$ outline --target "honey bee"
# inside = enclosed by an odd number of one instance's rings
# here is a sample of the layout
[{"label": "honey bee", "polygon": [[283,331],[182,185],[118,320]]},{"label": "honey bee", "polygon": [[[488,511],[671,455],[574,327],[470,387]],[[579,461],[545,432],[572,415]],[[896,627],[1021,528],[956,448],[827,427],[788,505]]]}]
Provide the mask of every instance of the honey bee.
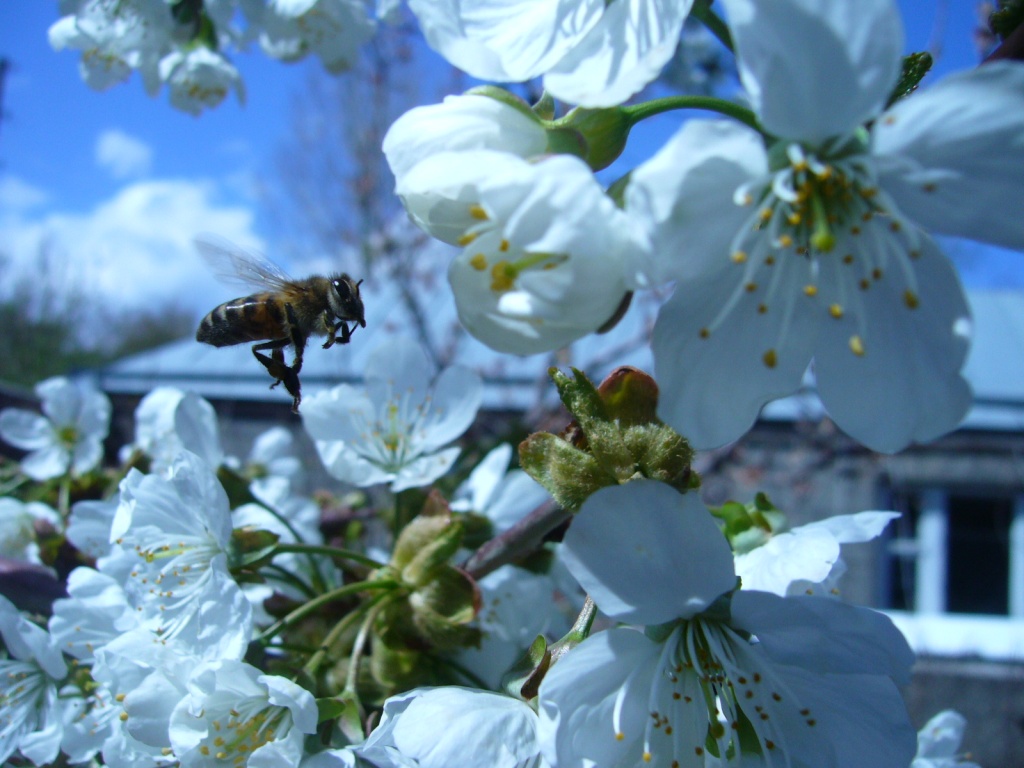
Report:
[{"label": "honey bee", "polygon": [[[220,277],[263,290],[256,293],[231,300],[216,307],[203,318],[196,333],[197,341],[220,347],[256,341],[267,340],[252,347],[253,354],[275,380],[271,389],[282,383],[293,398],[292,410],[297,413],[302,398],[299,378],[305,346],[310,336],[326,336],[325,350],[336,343],[348,344],[356,325],[365,327],[364,308],[359,288],[363,280],[355,281],[344,272],[293,280],[278,267],[263,257],[243,251],[229,244],[200,239],[195,243],[202,256]],[[285,365],[284,348],[294,347],[295,357],[292,366]]]}]

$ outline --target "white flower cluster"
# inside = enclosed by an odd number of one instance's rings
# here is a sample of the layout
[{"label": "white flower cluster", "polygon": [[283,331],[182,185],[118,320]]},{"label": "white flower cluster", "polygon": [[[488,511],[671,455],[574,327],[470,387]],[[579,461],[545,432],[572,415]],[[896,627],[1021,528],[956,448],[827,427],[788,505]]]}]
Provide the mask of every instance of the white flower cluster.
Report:
[{"label": "white flower cluster", "polygon": [[592,175],[616,155],[641,116],[670,108],[671,97],[626,107],[617,106],[656,78],[673,51],[690,8],[708,17],[708,3],[679,0],[455,2],[411,1],[429,42],[448,60],[478,78],[507,82],[542,77],[547,94],[581,107],[555,120],[543,101],[534,109],[506,92],[485,89],[407,112],[393,125],[383,145],[410,217],[433,236],[464,248],[448,271],[461,319],[468,330],[494,349],[524,354],[553,350],[608,323],[629,291],[670,283],[676,291],[659,313],[651,347],[662,397],[659,415],[699,448],[713,448],[737,439],[751,426],[765,402],[797,391],[812,360],[817,389],[834,422],[868,448],[889,453],[940,436],[958,425],[971,400],[961,372],[969,347],[970,315],[957,275],[929,233],[961,236],[1024,249],[1024,229],[1015,213],[1024,203],[1024,187],[1014,172],[1024,161],[1024,65],[1014,60],[988,64],[891,103],[901,71],[902,24],[893,0],[838,2],[834,0],[722,0],[729,26],[720,35],[733,49],[749,109],[728,101],[677,99],[678,108],[716,109],[734,119],[689,118],[655,155],[613,185],[614,206]]},{"label": "white flower cluster", "polygon": [[284,61],[293,61],[314,53],[329,71],[336,72],[350,67],[360,45],[372,36],[376,22],[368,3],[359,0],[148,0],[62,0],[62,18],[49,29],[50,44],[57,50],[68,48],[82,51],[80,69],[83,80],[93,89],[104,90],[127,79],[137,70],[147,91],[153,96],[166,84],[172,106],[195,115],[217,105],[233,90],[241,100],[245,93],[239,73],[224,52],[256,40],[266,54]]}]

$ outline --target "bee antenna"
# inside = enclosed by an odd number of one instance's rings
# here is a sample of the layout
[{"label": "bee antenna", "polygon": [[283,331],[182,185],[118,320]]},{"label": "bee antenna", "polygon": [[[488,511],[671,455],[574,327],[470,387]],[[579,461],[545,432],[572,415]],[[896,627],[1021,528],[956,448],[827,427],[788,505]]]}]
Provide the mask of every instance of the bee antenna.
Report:
[{"label": "bee antenna", "polygon": [[364,280],[362,279],[361,279],[356,282],[356,286],[357,288],[361,285]]}]

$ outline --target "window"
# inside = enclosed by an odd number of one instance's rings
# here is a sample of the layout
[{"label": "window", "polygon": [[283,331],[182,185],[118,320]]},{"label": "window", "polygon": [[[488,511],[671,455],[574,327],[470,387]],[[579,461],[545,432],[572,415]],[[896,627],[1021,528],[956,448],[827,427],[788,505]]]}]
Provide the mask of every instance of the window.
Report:
[{"label": "window", "polygon": [[892,499],[893,507],[904,514],[892,527],[887,541],[884,571],[882,575],[882,603],[891,609],[922,613],[948,613],[1024,617],[1024,496],[990,495],[935,489],[894,491]]}]

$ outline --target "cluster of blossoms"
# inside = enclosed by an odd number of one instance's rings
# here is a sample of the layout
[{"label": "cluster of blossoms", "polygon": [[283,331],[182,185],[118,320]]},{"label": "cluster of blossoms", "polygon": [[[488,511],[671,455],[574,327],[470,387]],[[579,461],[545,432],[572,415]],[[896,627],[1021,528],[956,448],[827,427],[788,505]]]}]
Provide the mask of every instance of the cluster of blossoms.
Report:
[{"label": "cluster of blossoms", "polygon": [[[473,371],[451,367],[435,376],[416,344],[396,339],[371,352],[362,387],[342,385],[306,398],[302,426],[340,490],[306,497],[286,431],[265,433],[245,461],[225,455],[213,407],[194,393],[156,389],[137,408],[135,439],[116,470],[98,467],[110,403],[62,379],[39,385],[44,417],[19,410],[0,413],[0,437],[27,452],[11,496],[2,500],[4,557],[22,563],[30,587],[0,599],[0,760],[139,766],[423,767],[706,768],[733,766],[929,768],[954,764],[964,721],[944,712],[915,734],[901,697],[914,658],[904,638],[885,615],[834,599],[845,546],[878,537],[895,513],[862,511],[787,530],[766,499],[709,509],[701,500],[692,453],[740,438],[768,400],[794,392],[812,364],[817,389],[836,424],[867,447],[890,452],[954,429],[971,401],[963,369],[971,319],[959,280],[930,233],[959,235],[1024,248],[1024,229],[1014,214],[1024,202],[1024,64],[993,63],[913,93],[924,71],[902,60],[902,29],[893,0],[721,0],[727,22],[704,0],[409,0],[429,45],[473,77],[506,83],[542,78],[545,94],[534,106],[493,85],[412,110],[395,122],[382,144],[402,201],[415,224],[459,250],[447,271],[462,325],[491,348],[517,354],[548,353],[618,322],[635,292],[672,285],[652,333],[655,380],[631,367],[618,369],[597,387],[580,372],[551,374],[573,422],[561,433],[533,433],[519,445],[520,470],[507,471],[513,448],[503,444],[472,460],[455,444],[475,420],[483,387]],[[51,41],[82,49],[86,80],[102,87],[139,68],[149,88],[168,82],[174,103],[189,109],[215,103],[239,81],[219,48],[252,39],[283,59],[315,52],[337,69],[372,29],[369,11],[357,1],[84,0],[64,3]],[[674,54],[688,18],[697,18],[734,54],[745,103],[677,96],[621,106],[657,78]],[[719,112],[722,119],[689,119],[653,156],[607,187],[596,174],[619,157],[634,126],[654,114],[690,107]]]},{"label": "cluster of blossoms", "polygon": [[[225,52],[234,47],[243,48],[255,40],[267,55],[290,62],[314,53],[332,73],[350,68],[361,45],[372,37],[377,21],[374,10],[366,0],[139,0],[61,0],[61,19],[49,29],[50,44],[57,50],[68,48],[82,51],[80,69],[83,80],[93,89],[104,90],[127,79],[137,70],[147,91],[153,96],[166,84],[173,107],[194,114],[218,105],[232,90],[243,99],[244,89],[240,75]],[[381,2],[375,12],[384,18],[394,3]]]},{"label": "cluster of blossoms", "polygon": [[[915,754],[915,736],[896,686],[907,683],[913,658],[904,638],[883,615],[826,597],[842,571],[840,546],[877,537],[894,513],[864,512],[784,531],[732,509],[728,517],[701,504],[679,436],[654,418],[653,381],[629,368],[596,390],[583,377],[555,379],[586,440],[536,433],[523,445],[523,470],[507,471],[513,448],[502,443],[481,458],[450,499],[418,491],[450,474],[460,449],[449,445],[474,421],[481,382],[467,370],[449,367],[425,387],[423,355],[411,341],[395,339],[372,352],[362,390],[344,384],[307,399],[303,420],[329,474],[361,488],[390,486],[399,516],[411,492],[424,504],[393,536],[373,521],[385,510],[364,497],[345,508],[366,531],[329,541],[323,536],[324,507],[298,492],[300,462],[287,454],[290,433],[277,427],[258,438],[247,461],[224,455],[212,406],[197,395],[163,387],[149,394],[137,408],[135,441],[125,448],[115,494],[50,511],[55,530],[80,553],[61,598],[44,607],[27,607],[23,591],[1,598],[0,760],[17,756],[35,765],[96,760],[119,766],[446,766],[457,760],[483,766],[570,765],[708,765],[761,757],[791,764],[849,765],[851,742],[879,756],[874,764],[904,768]],[[577,512],[562,543],[548,545],[546,565],[495,561],[470,569],[472,529],[503,539],[557,501]],[[46,413],[109,417],[109,403],[65,380],[50,380],[39,387]],[[61,476],[85,494],[101,469],[64,462]],[[609,458],[616,451],[637,452],[627,479]],[[383,707],[379,725],[365,735],[360,718],[372,705]],[[4,548],[10,560],[39,564],[38,550]],[[594,602],[618,627],[593,634]],[[84,442],[105,438],[106,424],[78,436]],[[584,590],[589,596],[574,627],[562,608],[579,611]],[[0,423],[29,420],[25,413],[7,410]],[[29,453],[21,470],[38,465]]]}]

